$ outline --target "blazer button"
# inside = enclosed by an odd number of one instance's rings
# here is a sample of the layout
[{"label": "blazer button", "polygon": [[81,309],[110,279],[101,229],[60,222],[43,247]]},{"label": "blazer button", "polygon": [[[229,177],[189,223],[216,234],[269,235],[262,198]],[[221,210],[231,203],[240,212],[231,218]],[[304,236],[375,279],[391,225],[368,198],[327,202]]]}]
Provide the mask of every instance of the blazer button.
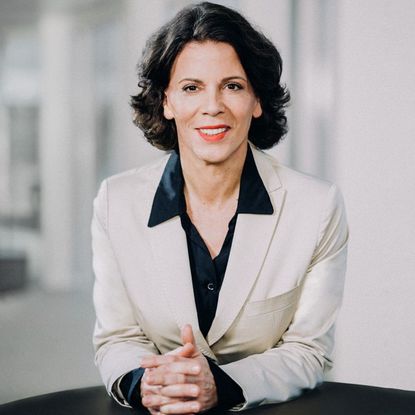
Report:
[{"label": "blazer button", "polygon": [[214,283],[210,282],[207,286],[208,290],[212,291],[216,288],[215,287]]}]

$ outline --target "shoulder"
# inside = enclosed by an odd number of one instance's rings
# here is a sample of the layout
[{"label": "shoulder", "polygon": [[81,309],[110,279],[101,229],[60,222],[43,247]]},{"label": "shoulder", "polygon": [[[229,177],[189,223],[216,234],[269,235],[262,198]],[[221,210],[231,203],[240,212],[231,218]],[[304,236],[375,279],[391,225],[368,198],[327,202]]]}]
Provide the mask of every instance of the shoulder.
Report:
[{"label": "shoulder", "polygon": [[[265,182],[272,183],[275,188],[283,188],[286,192],[302,195],[306,197],[311,195],[316,196],[320,194],[327,194],[331,188],[336,187],[334,184],[327,180],[319,178],[310,174],[307,174],[287,166],[278,161],[275,157],[261,150],[254,148],[252,148],[256,163],[261,176]],[[268,190],[273,190],[272,188]]]},{"label": "shoulder", "polygon": [[167,162],[170,156],[170,153],[166,153],[160,157],[160,158],[142,166],[131,169],[111,176],[105,179],[103,183],[107,188],[107,192],[122,192],[134,189],[137,191],[141,190],[145,190],[151,187],[157,187]]},{"label": "shoulder", "polygon": [[170,154],[164,154],[162,157],[145,165],[122,172],[111,176],[103,180],[94,201],[94,208],[97,212],[101,212],[101,216],[106,217],[112,212],[118,215],[125,215],[125,211],[132,208],[137,211],[150,212],[152,201],[165,166],[169,158]]},{"label": "shoulder", "polygon": [[277,159],[262,151],[255,150],[255,156],[259,166],[265,174],[269,176],[275,175],[279,184],[274,190],[275,194],[282,191],[284,195],[283,210],[286,212],[285,217],[289,217],[291,221],[290,224],[292,230],[295,225],[301,224],[303,231],[308,224],[313,224],[319,227],[319,241],[330,233],[338,239],[340,245],[347,241],[348,229],[344,202],[342,194],[337,185],[327,180],[321,179],[309,174],[306,174],[281,164]]},{"label": "shoulder", "polygon": [[260,150],[253,149],[255,160],[262,179],[270,195],[277,194],[282,191],[284,195],[284,202],[285,210],[292,212],[294,216],[305,215],[321,219],[322,215],[328,218],[334,215],[340,215],[345,218],[345,206],[342,194],[337,185],[329,181],[299,171],[289,167],[281,163],[274,157]]}]

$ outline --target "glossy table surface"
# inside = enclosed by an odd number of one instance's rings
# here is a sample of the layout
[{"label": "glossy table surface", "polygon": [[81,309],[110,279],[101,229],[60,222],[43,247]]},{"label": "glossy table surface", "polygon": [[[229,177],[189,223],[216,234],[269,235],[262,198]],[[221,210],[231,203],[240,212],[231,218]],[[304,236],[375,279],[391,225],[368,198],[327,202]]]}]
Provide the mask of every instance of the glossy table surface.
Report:
[{"label": "glossy table surface", "polygon": [[[330,382],[326,382],[314,390],[305,393],[300,397],[287,403],[263,406],[254,409],[243,411],[243,415],[364,415],[415,415],[415,392],[360,385]],[[0,415],[20,415],[24,414],[37,415],[104,415],[149,414],[144,411],[135,411],[119,406],[107,395],[103,387],[89,387],[91,388],[78,389],[59,392],[38,396],[0,405]],[[230,414],[230,412],[216,410],[205,413],[210,415],[217,414]]]}]

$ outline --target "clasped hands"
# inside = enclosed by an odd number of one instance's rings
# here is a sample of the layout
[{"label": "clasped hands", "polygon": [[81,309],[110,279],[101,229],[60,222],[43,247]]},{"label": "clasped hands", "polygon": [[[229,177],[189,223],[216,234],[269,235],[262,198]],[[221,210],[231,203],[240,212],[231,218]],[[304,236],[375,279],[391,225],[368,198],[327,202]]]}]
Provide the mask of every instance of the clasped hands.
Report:
[{"label": "clasped hands", "polygon": [[142,403],[152,415],[175,414],[193,414],[207,410],[217,405],[218,400],[215,381],[209,367],[207,360],[199,350],[195,341],[191,325],[185,325],[181,332],[182,346],[164,355],[153,355],[142,358],[140,366],[146,370],[141,380],[141,393]]}]

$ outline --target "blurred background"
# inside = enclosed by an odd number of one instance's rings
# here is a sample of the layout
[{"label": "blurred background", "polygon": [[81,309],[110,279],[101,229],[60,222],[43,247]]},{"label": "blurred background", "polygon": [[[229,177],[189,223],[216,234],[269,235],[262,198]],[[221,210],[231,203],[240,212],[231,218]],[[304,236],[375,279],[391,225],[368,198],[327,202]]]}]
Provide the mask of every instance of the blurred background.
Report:
[{"label": "blurred background", "polygon": [[[0,403],[42,393],[101,383],[94,365],[91,340],[94,318],[91,296],[93,280],[89,229],[93,199],[102,178],[162,156],[146,142],[132,122],[128,96],[136,93],[135,67],[147,36],[190,1],[176,0],[0,0]],[[415,3],[411,0],[231,0],[218,2],[240,10],[275,42],[284,59],[284,78],[294,97],[289,111],[290,133],[283,143],[270,151],[277,159],[298,169],[339,183],[345,197],[351,232],[349,262],[344,301],[338,324],[335,365],[327,379],[415,390],[415,331],[412,326],[415,313],[415,100]]]}]

